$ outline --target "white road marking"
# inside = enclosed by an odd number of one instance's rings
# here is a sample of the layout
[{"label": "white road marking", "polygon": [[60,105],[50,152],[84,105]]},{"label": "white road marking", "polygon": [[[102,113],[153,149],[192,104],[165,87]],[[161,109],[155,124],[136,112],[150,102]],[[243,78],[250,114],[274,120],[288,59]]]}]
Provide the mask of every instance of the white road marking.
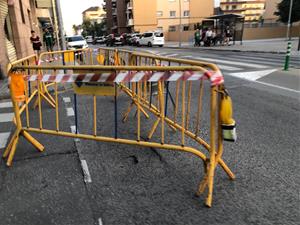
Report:
[{"label": "white road marking", "polygon": [[6,148],[7,140],[9,138],[10,134],[10,132],[6,132],[4,133],[0,133],[0,149],[4,148],[5,146]]},{"label": "white road marking", "polygon": [[220,68],[218,69],[229,71],[235,71],[244,70],[241,68],[237,67],[233,67],[219,64],[217,66]]},{"label": "white road marking", "polygon": [[263,82],[259,81],[253,81],[253,82],[261,84],[267,86],[273,87],[284,90],[292,92],[299,94],[300,94],[300,91],[284,87],[273,84]]},{"label": "white road marking", "polygon": [[269,68],[266,66],[256,64],[248,63],[244,62],[230,61],[218,59],[209,58],[201,57],[194,57],[194,59],[196,59],[206,61],[212,61],[214,63],[228,64],[233,65],[243,66],[247,67],[260,68]]},{"label": "white road marking", "polygon": [[0,102],[0,108],[11,108],[12,106],[12,102],[8,101],[10,102]]},{"label": "white road marking", "polygon": [[86,160],[81,160],[81,164],[84,175],[84,179],[85,183],[90,183],[92,182],[90,173],[88,167]]},{"label": "white road marking", "polygon": [[100,217],[98,220],[99,225],[103,225],[102,219]]},{"label": "white road marking", "polygon": [[14,114],[12,113],[1,113],[0,116],[0,122],[11,122],[13,120]]},{"label": "white road marking", "polygon": [[69,127],[71,128],[71,131],[74,135],[76,132],[76,126],[74,125]]},{"label": "white road marking", "polygon": [[179,55],[177,54],[167,54],[169,55],[165,55],[165,57],[174,57]]},{"label": "white road marking", "polygon": [[232,76],[245,79],[248,80],[254,81],[271,73],[277,71],[277,69],[272,69],[268,70],[257,71],[245,72],[241,72],[233,73],[229,73],[230,76]]},{"label": "white road marking", "polygon": [[67,116],[70,116],[68,117],[73,116],[75,115],[74,109],[73,111],[73,108],[67,108]]},{"label": "white road marking", "polygon": [[69,97],[64,97],[63,99],[64,103],[70,103],[71,102],[71,98]]}]

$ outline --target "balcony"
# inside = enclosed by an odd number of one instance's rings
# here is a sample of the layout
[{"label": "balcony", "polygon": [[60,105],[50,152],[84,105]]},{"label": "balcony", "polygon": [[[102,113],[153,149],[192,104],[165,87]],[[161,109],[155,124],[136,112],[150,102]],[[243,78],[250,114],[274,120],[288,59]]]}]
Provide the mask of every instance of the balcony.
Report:
[{"label": "balcony", "polygon": [[128,19],[127,22],[127,26],[134,26],[134,20],[132,19]]},{"label": "balcony", "polygon": [[52,6],[52,1],[50,0],[36,0],[36,7],[39,8],[51,8]]},{"label": "balcony", "polygon": [[117,16],[117,9],[115,8],[112,9],[112,14],[113,16]]}]

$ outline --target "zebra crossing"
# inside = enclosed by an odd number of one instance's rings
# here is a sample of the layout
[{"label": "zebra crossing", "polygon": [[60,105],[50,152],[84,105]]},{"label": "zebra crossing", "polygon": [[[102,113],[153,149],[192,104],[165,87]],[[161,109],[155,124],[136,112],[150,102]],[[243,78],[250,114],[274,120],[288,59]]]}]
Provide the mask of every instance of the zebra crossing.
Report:
[{"label": "zebra crossing", "polygon": [[[219,54],[215,52],[202,52],[200,51],[196,53],[188,50],[175,52],[171,50],[167,50],[166,52],[161,52],[157,50],[147,50],[148,52],[162,56],[169,57],[173,57],[187,59],[195,60],[204,61],[216,64],[225,75],[227,75],[254,81],[271,73],[275,71],[283,66],[285,60],[284,55],[278,54],[269,55],[265,54],[251,54],[243,53],[245,54],[225,53]],[[291,57],[290,64],[292,68],[300,68],[300,56]]]},{"label": "zebra crossing", "polygon": [[6,146],[11,133],[11,130],[13,118],[14,116],[13,111],[13,107],[11,101],[7,100],[2,100],[4,101],[0,101],[0,150],[4,149]]}]

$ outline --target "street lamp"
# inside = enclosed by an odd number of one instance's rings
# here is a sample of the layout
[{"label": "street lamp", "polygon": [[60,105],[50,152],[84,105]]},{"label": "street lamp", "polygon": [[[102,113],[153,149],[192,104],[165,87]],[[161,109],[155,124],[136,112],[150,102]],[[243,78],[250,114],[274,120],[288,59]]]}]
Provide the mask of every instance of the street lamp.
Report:
[{"label": "street lamp", "polygon": [[181,7],[182,9],[181,4],[181,0],[179,0],[179,47],[183,46],[182,45],[182,33],[181,35],[182,29],[182,23],[181,10],[182,12]]},{"label": "street lamp", "polygon": [[290,0],[290,4],[289,15],[288,19],[287,34],[287,39],[290,40],[291,40],[290,30],[291,24],[291,20],[292,10],[293,4],[293,0]]}]

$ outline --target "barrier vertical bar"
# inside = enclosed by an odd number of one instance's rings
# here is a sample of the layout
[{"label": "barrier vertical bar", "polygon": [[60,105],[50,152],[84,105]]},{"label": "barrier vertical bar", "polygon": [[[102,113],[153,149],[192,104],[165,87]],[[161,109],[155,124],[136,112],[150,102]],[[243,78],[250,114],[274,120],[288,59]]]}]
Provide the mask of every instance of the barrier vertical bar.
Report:
[{"label": "barrier vertical bar", "polygon": [[174,123],[176,123],[177,116],[178,110],[179,95],[180,81],[177,81],[176,84],[176,88],[175,93],[176,91],[175,102],[174,117]]},{"label": "barrier vertical bar", "polygon": [[165,118],[167,116],[168,108],[168,103],[169,89],[169,82],[166,82],[166,92],[165,96],[166,94],[165,99],[166,99],[165,102]]},{"label": "barrier vertical bar", "polygon": [[[58,102],[58,86],[56,81],[55,84],[55,88],[54,86],[55,90],[55,100],[56,108],[55,106],[56,116],[56,130],[58,133],[59,129],[59,116],[58,105],[59,107]],[[55,76],[57,74],[56,69],[54,72]]]},{"label": "barrier vertical bar", "polygon": [[26,123],[27,129],[30,125],[29,118],[29,114],[28,103],[29,105],[28,98],[29,100],[28,91],[28,84],[29,83],[25,82],[25,102],[26,118]]},{"label": "barrier vertical bar", "polygon": [[152,105],[152,96],[153,88],[153,84],[154,83],[150,82],[150,98],[149,105],[150,109]]},{"label": "barrier vertical bar", "polygon": [[77,106],[77,96],[78,95],[74,94],[74,103],[75,117],[75,133],[78,134],[78,121]]},{"label": "barrier vertical bar", "polygon": [[94,136],[97,136],[97,115],[96,100],[96,95],[93,95],[93,115],[94,113],[93,117],[94,127],[93,125],[94,129]]},{"label": "barrier vertical bar", "polygon": [[38,85],[38,99],[39,115],[39,128],[41,129],[43,128],[42,119],[42,115],[41,100],[41,82],[39,79],[37,83],[38,83],[37,87]]},{"label": "barrier vertical bar", "polygon": [[141,92],[140,88],[141,84],[139,81],[137,84],[137,141],[140,141],[140,98]]},{"label": "barrier vertical bar", "polygon": [[200,125],[201,114],[202,108],[202,104],[203,88],[203,79],[201,79],[200,84],[198,99],[198,106],[197,110],[196,123],[196,128],[195,135],[198,136],[199,129]]},{"label": "barrier vertical bar", "polygon": [[187,108],[186,123],[186,129],[188,130],[190,115],[191,102],[191,98],[192,84],[190,80],[188,83],[188,97]]},{"label": "barrier vertical bar", "polygon": [[181,132],[182,130],[182,135],[181,139],[182,145],[183,147],[185,144],[185,93],[186,81],[184,80],[181,82],[183,83],[182,86],[182,125]]},{"label": "barrier vertical bar", "polygon": [[165,105],[164,104],[164,96],[163,92],[164,88],[164,81],[160,81],[159,83],[158,81],[158,93],[160,105],[160,111],[161,111],[160,115],[161,119],[161,144],[164,144],[164,121],[165,123],[164,109]]},{"label": "barrier vertical bar", "polygon": [[216,86],[212,86],[214,87],[211,87],[210,116],[210,153],[209,151],[210,156],[210,160],[208,172],[208,195],[206,201],[206,205],[210,208],[212,203],[213,185],[215,167],[216,142],[215,137],[216,139],[216,119],[217,101],[217,97]]},{"label": "barrier vertical bar", "polygon": [[118,123],[117,119],[118,121],[117,110],[117,85],[115,82],[115,89],[114,104],[114,112],[115,128],[115,137],[117,140],[118,136]]}]

